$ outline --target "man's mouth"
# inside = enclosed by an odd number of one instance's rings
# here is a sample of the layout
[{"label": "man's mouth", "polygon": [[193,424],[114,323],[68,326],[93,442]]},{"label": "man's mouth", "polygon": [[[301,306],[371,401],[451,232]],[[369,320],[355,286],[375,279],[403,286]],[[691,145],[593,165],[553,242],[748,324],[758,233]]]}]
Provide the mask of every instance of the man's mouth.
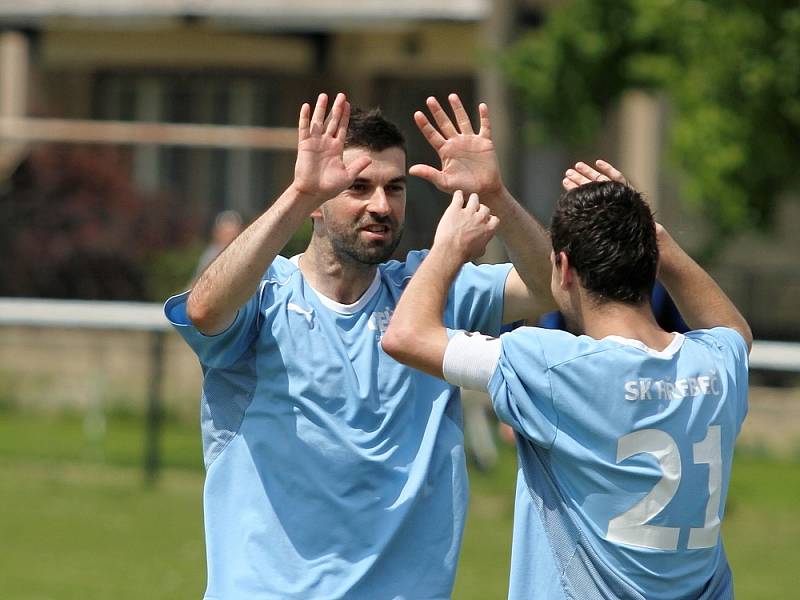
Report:
[{"label": "man's mouth", "polygon": [[385,239],[390,235],[391,231],[391,227],[386,224],[371,224],[360,228],[365,233],[367,238],[372,239]]}]

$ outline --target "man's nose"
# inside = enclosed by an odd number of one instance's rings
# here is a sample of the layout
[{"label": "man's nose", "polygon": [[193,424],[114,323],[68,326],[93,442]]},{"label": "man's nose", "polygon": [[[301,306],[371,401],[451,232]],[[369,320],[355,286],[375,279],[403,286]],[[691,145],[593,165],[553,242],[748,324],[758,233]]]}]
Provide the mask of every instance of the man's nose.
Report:
[{"label": "man's nose", "polygon": [[385,190],[381,187],[377,187],[371,197],[367,209],[371,213],[384,216],[390,214],[391,208]]}]

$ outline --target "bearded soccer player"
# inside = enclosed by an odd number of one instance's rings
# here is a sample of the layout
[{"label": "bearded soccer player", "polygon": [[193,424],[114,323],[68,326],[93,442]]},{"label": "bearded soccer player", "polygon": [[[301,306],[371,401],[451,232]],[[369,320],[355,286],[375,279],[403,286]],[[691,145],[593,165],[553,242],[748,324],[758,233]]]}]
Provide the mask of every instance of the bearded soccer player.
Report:
[{"label": "bearded soccer player", "polygon": [[[353,113],[343,93],[338,95],[329,110],[327,95],[320,95],[314,108],[306,103],[300,111],[298,152],[293,183],[258,219],[237,237],[201,275],[192,291],[168,300],[165,313],[199,357],[203,369],[202,430],[207,471],[204,498],[208,575],[206,600],[258,599],[269,600],[395,599],[444,600],[451,595],[467,505],[467,485],[458,389],[398,363],[381,351],[380,340],[401,293],[427,251],[411,251],[403,261],[389,260],[400,238],[406,212],[406,153],[402,133],[377,111]],[[448,193],[459,187],[481,192],[498,215],[506,215],[509,226],[500,232],[516,265],[464,266],[453,283],[446,318],[451,327],[499,331],[501,324],[540,314],[550,308],[545,232],[508,193],[500,179],[485,104],[479,107],[481,127],[475,132],[457,95],[449,96],[454,122],[434,98],[427,100],[435,125],[420,111],[414,121],[442,159],[441,169],[415,164],[409,173],[428,179]],[[304,254],[286,259],[277,253],[304,221],[313,219],[312,238]]]}]

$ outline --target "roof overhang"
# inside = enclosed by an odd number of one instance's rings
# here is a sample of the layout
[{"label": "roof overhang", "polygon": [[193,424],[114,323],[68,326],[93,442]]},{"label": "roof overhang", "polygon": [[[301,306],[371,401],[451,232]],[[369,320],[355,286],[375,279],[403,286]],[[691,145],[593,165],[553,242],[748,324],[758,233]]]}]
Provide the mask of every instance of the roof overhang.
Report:
[{"label": "roof overhang", "polygon": [[24,26],[45,27],[55,22],[61,25],[70,22],[133,20],[139,25],[178,18],[207,20],[224,25],[270,29],[313,30],[331,30],[346,27],[361,27],[401,21],[434,21],[477,22],[489,16],[491,0],[211,0],[29,0],[22,2],[15,0],[0,0],[0,23]]}]

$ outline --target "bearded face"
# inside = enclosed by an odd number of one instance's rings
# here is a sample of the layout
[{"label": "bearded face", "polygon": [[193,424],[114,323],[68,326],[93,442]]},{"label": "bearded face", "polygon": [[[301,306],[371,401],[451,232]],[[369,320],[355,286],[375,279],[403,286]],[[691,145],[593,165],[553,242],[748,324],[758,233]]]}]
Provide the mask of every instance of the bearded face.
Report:
[{"label": "bearded face", "polygon": [[361,156],[367,155],[373,162],[362,171],[350,187],[339,195],[323,204],[317,213],[321,220],[320,226],[334,253],[340,260],[368,265],[378,264],[389,259],[401,240],[403,229],[406,194],[405,173],[405,153],[402,148],[394,147],[378,152],[362,148],[354,147],[345,150],[343,159],[346,164]]},{"label": "bearded face", "polygon": [[403,231],[402,225],[390,214],[385,215],[369,213],[364,215],[355,222],[340,218],[329,207],[323,206],[322,212],[330,242],[334,252],[340,259],[371,265],[382,263],[389,259],[401,240]]}]

